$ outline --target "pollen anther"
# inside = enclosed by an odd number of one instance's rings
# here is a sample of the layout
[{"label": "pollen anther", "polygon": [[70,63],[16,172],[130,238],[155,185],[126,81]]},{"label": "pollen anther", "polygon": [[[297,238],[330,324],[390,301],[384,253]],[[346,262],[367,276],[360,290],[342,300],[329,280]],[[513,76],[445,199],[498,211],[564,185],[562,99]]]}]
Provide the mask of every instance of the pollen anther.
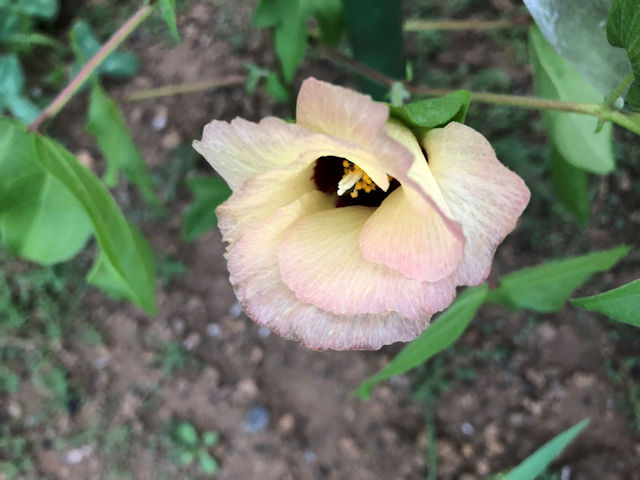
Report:
[{"label": "pollen anther", "polygon": [[377,188],[375,184],[369,176],[359,167],[345,159],[342,163],[344,170],[344,174],[338,185],[337,195],[341,196],[353,188],[349,195],[353,198],[357,198],[359,190],[364,190],[365,193],[369,193]]}]

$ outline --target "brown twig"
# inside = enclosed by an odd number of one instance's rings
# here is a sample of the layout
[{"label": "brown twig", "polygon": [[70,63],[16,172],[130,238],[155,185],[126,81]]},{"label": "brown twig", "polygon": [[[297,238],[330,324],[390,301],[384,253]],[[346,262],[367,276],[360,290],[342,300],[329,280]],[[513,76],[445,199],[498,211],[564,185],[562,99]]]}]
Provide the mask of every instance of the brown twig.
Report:
[{"label": "brown twig", "polygon": [[405,32],[436,31],[446,30],[451,31],[456,31],[471,30],[482,31],[500,28],[508,28],[522,26],[526,26],[529,22],[528,17],[520,17],[522,18],[494,20],[490,21],[480,20],[407,20],[403,27]]},{"label": "brown twig", "polygon": [[170,96],[179,94],[192,93],[203,91],[212,90],[219,88],[243,85],[246,79],[245,75],[232,75],[225,78],[208,81],[189,83],[170,85],[154,88],[134,91],[124,96],[124,101],[131,102],[154,98]]},{"label": "brown twig", "polygon": [[29,130],[33,131],[37,131],[43,122],[49,118],[55,116],[68,102],[84,83],[110,54],[117,49],[120,44],[153,12],[154,6],[144,6],[126,21],[96,53],[69,83],[45,109],[29,126]]},{"label": "brown twig", "polygon": [[[481,92],[470,92],[474,101],[478,102],[510,106],[529,109],[558,111],[591,115],[611,121],[636,133],[640,134],[640,114],[628,114],[609,108],[604,104],[569,102],[535,97]],[[420,86],[414,86],[388,76],[352,59],[325,45],[311,39],[311,44],[320,52],[328,58],[382,85],[389,87],[400,82],[409,92],[422,96],[440,96],[452,93],[455,89],[445,89]]]}]

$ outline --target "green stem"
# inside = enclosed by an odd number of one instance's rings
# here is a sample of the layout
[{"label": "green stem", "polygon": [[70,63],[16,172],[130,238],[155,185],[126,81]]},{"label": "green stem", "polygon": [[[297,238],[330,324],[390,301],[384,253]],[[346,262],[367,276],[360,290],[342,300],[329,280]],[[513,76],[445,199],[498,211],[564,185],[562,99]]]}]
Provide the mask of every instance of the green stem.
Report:
[{"label": "green stem", "polygon": [[606,98],[604,103],[608,107],[612,107],[615,102],[631,84],[634,79],[634,73],[630,72],[622,81],[618,87]]},{"label": "green stem", "polygon": [[434,395],[429,394],[429,396],[425,402],[425,423],[427,438],[427,468],[428,466],[427,480],[437,480],[438,476],[438,454],[437,445],[436,422],[436,413],[437,401]]},{"label": "green stem", "polygon": [[84,66],[71,81],[46,108],[34,122],[29,126],[29,130],[33,131],[37,131],[43,122],[49,118],[55,116],[68,102],[102,63],[153,11],[156,6],[144,6],[126,21],[96,53]]},{"label": "green stem", "polygon": [[[640,114],[626,114],[617,110],[613,110],[609,106],[597,103],[588,103],[570,102],[534,97],[504,94],[497,94],[482,92],[471,92],[473,100],[478,102],[510,106],[528,109],[558,111],[591,115],[613,122],[635,133],[640,134]],[[329,58],[374,81],[389,88],[393,86],[397,81],[330,48],[311,39],[312,44],[322,53]],[[423,96],[441,96],[451,93],[456,90],[407,85],[402,83],[408,92]]]}]

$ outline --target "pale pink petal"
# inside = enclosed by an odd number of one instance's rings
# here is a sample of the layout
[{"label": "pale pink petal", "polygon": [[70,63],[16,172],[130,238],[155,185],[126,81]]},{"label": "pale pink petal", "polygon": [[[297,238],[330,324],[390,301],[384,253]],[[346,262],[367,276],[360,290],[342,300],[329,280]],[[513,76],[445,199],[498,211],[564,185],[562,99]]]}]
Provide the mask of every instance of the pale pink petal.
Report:
[{"label": "pale pink petal", "polygon": [[476,285],[482,283],[489,274],[495,250],[504,237],[513,230],[519,217],[525,208],[530,198],[530,192],[520,177],[505,167],[498,161],[490,144],[481,134],[469,127],[453,121],[444,128],[432,130],[425,135],[423,143],[428,156],[429,166],[454,217],[461,225],[467,240],[462,260],[453,277],[457,285]]},{"label": "pale pink petal", "polygon": [[[451,212],[447,206],[439,186],[430,169],[426,159],[414,134],[405,126],[395,119],[390,119],[385,127],[385,131],[392,139],[405,147],[411,154],[411,162],[407,171],[400,173],[398,179],[405,187],[407,191],[407,196],[410,201],[416,204],[418,211],[423,209],[422,204],[426,201],[436,207],[437,212],[443,216],[449,218],[451,217]],[[455,234],[458,230],[452,227],[451,231]]]},{"label": "pale pink petal", "polygon": [[389,113],[388,107],[381,103],[375,102],[368,96],[346,88],[319,81],[314,78],[309,78],[303,82],[297,99],[296,122],[307,129],[344,139],[375,154],[372,159],[365,159],[365,163],[357,163],[382,190],[386,191],[389,185],[387,173],[395,177],[398,172],[406,171],[409,167],[411,158],[404,148],[391,140],[385,133],[385,126]]},{"label": "pale pink petal", "polygon": [[434,283],[421,282],[407,278],[402,274],[383,265],[371,263],[364,259],[360,251],[358,237],[363,225],[374,211],[371,207],[354,206],[323,211],[304,216],[288,228],[282,240],[278,254],[282,279],[301,301],[340,315],[353,315],[363,313],[385,314],[394,311],[407,318],[418,320],[448,306],[455,296],[455,288],[450,278]]},{"label": "pale pink petal", "polygon": [[389,114],[388,107],[381,103],[375,102],[368,96],[346,88],[319,81],[314,78],[308,78],[303,83],[298,94],[296,110],[296,123],[310,130],[345,139],[359,145],[372,145],[383,131]]},{"label": "pale pink petal", "polygon": [[233,191],[237,190],[249,179],[259,174],[287,166],[298,158],[301,144],[313,133],[277,118],[266,118],[257,124],[237,117],[231,123],[215,120],[204,127],[202,141],[193,141],[193,146],[225,180]]},{"label": "pale pink petal", "polygon": [[451,217],[451,213],[413,133],[398,122],[390,121],[387,125],[387,131],[393,139],[403,144],[413,154],[413,162],[401,187],[389,195],[367,221],[360,235],[360,248],[365,259],[375,263],[380,263],[400,272],[409,278],[425,281],[434,282],[449,276],[456,268],[462,255],[464,244],[464,239],[459,225],[447,219],[445,215]]},{"label": "pale pink petal", "polygon": [[429,314],[415,320],[406,319],[396,313],[381,314],[337,315],[300,301],[295,295],[281,280],[278,259],[278,249],[286,228],[303,215],[333,207],[330,200],[322,192],[314,191],[306,194],[296,201],[280,209],[229,247],[228,260],[231,281],[245,311],[256,323],[267,327],[285,338],[300,342],[312,349],[352,350],[357,349],[375,350],[384,345],[399,341],[410,341],[417,337],[429,324]]},{"label": "pale pink petal", "polygon": [[456,269],[462,255],[464,243],[450,232],[439,213],[429,204],[423,201],[421,212],[415,208],[415,203],[407,199],[404,187],[400,187],[389,195],[365,223],[360,236],[360,247],[363,257],[368,261],[385,265],[412,279],[435,282],[448,276]]}]

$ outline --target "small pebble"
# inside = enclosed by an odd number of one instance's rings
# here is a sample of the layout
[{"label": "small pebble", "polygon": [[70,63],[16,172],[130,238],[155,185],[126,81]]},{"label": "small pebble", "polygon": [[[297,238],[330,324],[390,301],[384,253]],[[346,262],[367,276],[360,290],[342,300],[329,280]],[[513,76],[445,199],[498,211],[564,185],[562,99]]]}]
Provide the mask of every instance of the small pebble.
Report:
[{"label": "small pebble", "polygon": [[309,450],[305,450],[304,454],[304,458],[306,462],[306,463],[311,464],[316,462],[317,460],[317,456],[314,451]]},{"label": "small pebble", "polygon": [[241,305],[237,302],[230,307],[229,313],[230,315],[235,318],[239,317],[242,313],[242,309]]},{"label": "small pebble", "polygon": [[92,450],[92,446],[86,444],[85,446],[68,451],[65,456],[65,463],[72,465],[80,463],[83,459],[91,454]]},{"label": "small pebble", "polygon": [[269,412],[265,407],[261,406],[255,406],[249,410],[245,419],[244,428],[245,433],[256,433],[264,431],[268,427],[270,416]]},{"label": "small pebble", "polygon": [[464,435],[471,436],[474,432],[474,427],[468,422],[464,422],[461,426],[461,430]]},{"label": "small pebble", "polygon": [[264,339],[268,338],[271,334],[271,331],[266,327],[260,327],[258,334],[260,338]]},{"label": "small pebble", "polygon": [[183,344],[184,348],[190,351],[195,349],[200,343],[201,339],[199,334],[197,333],[191,333],[183,342]]},{"label": "small pebble", "polygon": [[237,391],[240,396],[248,399],[252,399],[256,397],[258,393],[258,388],[254,380],[250,378],[248,378],[240,381],[237,385]]},{"label": "small pebble", "polygon": [[295,425],[295,419],[293,415],[289,413],[285,413],[287,414],[282,415],[278,421],[277,427],[280,432],[285,433],[289,433],[294,429]]},{"label": "small pebble", "polygon": [[153,129],[157,131],[161,131],[161,130],[165,129],[168,123],[168,108],[165,106],[159,106],[156,111],[152,120],[151,124]]},{"label": "small pebble", "polygon": [[207,335],[213,338],[221,337],[220,336],[222,332],[222,331],[220,327],[217,323],[212,323],[207,326],[206,331],[207,331]]},{"label": "small pebble", "polygon": [[390,384],[394,387],[401,388],[406,388],[410,387],[411,382],[408,376],[406,375],[393,375],[389,380]]},{"label": "small pebble", "polygon": [[185,329],[185,322],[181,319],[177,319],[172,322],[172,327],[174,332],[179,335],[183,333]]},{"label": "small pebble", "polygon": [[110,362],[110,357],[108,356],[103,356],[96,358],[93,362],[93,364],[96,370],[102,370],[108,366],[109,366]]}]

